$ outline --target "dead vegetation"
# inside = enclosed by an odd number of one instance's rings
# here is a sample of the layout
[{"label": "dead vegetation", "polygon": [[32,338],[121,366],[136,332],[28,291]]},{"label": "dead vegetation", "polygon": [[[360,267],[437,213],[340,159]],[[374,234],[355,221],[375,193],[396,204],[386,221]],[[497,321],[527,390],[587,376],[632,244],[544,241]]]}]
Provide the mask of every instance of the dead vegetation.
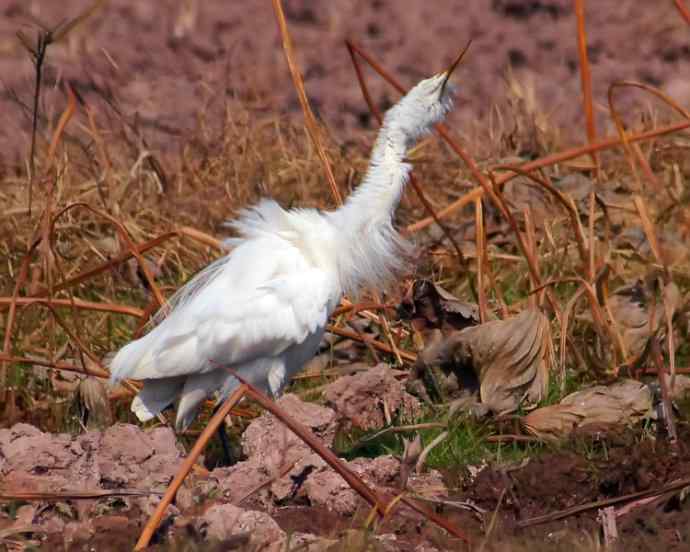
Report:
[{"label": "dead vegetation", "polygon": [[[88,542],[100,529],[98,523],[129,535],[158,504],[160,517],[147,527],[149,539],[163,518],[162,538],[166,534],[189,544],[206,538],[269,551],[275,544],[309,550],[438,549],[462,546],[432,526],[429,519],[460,536],[467,532],[479,550],[502,550],[504,540],[535,524],[619,505],[600,540],[595,517],[583,514],[584,539],[564,535],[583,549],[598,549],[610,535],[616,519],[657,502],[682,511],[690,467],[683,436],[688,434],[687,376],[690,371],[690,118],[683,108],[646,84],[636,92],[654,97],[653,118],[625,114],[626,127],[616,109],[612,86],[610,112],[618,134],[601,139],[593,122],[586,55],[581,58],[588,145],[556,150],[557,132],[548,126],[523,84],[512,83],[507,93],[514,95],[513,127],[493,128],[485,140],[492,144],[486,159],[473,159],[472,144],[461,144],[446,127],[439,128],[440,142],[430,137],[409,155],[417,167],[415,184],[405,198],[399,221],[420,247],[415,273],[383,299],[377,295],[343,305],[332,320],[331,335],[315,359],[276,407],[247,386],[240,389],[255,401],[234,409],[232,430],[242,435],[244,461],[233,467],[208,471],[194,461],[205,445],[201,438],[184,466],[194,474],[180,488],[168,489],[167,500],[177,499],[173,507],[150,497],[163,493],[175,473],[181,486],[187,473],[177,471],[183,464],[164,417],[145,431],[112,422],[133,423],[127,407],[136,383],[110,389],[105,382],[108,353],[144,330],[165,297],[220,252],[220,224],[244,205],[269,193],[283,204],[332,205],[356,184],[366,163],[367,143],[334,144],[308,115],[306,127],[269,117],[256,121],[246,113],[229,108],[222,123],[208,126],[201,113],[198,130],[175,159],[158,158],[132,122],[114,112],[97,114],[66,83],[63,113],[52,125],[38,125],[25,173],[2,172],[0,242],[0,327],[4,338],[0,357],[2,543],[10,547],[53,542],[63,530],[72,542]],[[638,446],[646,451],[631,472],[622,461],[588,494],[562,484],[576,504],[539,495],[522,479],[539,472],[528,464],[546,455],[575,468],[582,484],[595,470],[605,470],[602,454],[618,458]],[[23,37],[40,74],[42,56],[50,56],[50,44],[82,21],[41,32],[38,45]],[[305,508],[307,518],[321,509],[336,513],[315,531],[288,531],[304,521],[280,508]],[[269,443],[263,425],[289,423],[281,444]],[[356,68],[363,59],[376,68],[376,62],[356,44],[348,44]],[[323,185],[323,164],[333,167],[332,190]],[[402,88],[381,67],[376,70],[398,89]],[[273,412],[258,417],[257,402]],[[582,19],[578,39],[586,46]]]}]

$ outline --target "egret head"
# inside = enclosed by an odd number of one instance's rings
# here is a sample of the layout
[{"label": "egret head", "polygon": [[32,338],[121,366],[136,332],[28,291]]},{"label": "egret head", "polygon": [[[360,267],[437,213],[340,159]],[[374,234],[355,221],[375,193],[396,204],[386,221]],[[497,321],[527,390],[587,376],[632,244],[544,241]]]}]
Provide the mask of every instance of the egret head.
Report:
[{"label": "egret head", "polygon": [[421,135],[429,131],[437,123],[441,121],[452,107],[452,98],[455,88],[449,81],[453,72],[459,64],[470,44],[469,42],[454,60],[452,64],[445,70],[421,81],[408,92],[387,117],[391,123],[397,122],[400,128],[408,137],[410,141],[414,141]]}]

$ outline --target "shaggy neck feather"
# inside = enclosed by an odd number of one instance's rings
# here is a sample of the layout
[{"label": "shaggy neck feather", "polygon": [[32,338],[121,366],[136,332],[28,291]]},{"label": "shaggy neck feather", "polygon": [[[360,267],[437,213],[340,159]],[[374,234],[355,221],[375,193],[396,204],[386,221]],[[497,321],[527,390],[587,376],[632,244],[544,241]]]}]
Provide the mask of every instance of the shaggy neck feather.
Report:
[{"label": "shaggy neck feather", "polygon": [[381,129],[371,156],[368,170],[360,186],[349,197],[344,205],[332,214],[335,224],[341,231],[337,238],[339,247],[338,258],[339,279],[344,292],[355,297],[362,288],[378,289],[384,288],[404,265],[411,248],[392,226],[392,217],[399,202],[412,166],[403,161],[409,142],[409,136],[396,125],[387,121]]}]

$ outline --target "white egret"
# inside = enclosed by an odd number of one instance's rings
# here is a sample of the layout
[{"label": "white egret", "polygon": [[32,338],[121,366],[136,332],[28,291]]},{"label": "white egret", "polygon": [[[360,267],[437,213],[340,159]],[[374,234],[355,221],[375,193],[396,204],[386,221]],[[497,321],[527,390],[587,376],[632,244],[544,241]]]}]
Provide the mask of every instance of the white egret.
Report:
[{"label": "white egret", "polygon": [[329,212],[312,209],[283,209],[275,202],[267,199],[242,212],[240,218],[231,223],[241,237],[227,241],[234,247],[228,255],[210,264],[171,298],[172,312],[146,335],[121,348],[110,364],[113,383],[128,377],[145,383],[130,407],[141,421],[149,420],[178,399],[176,423],[177,430],[187,429],[204,401],[215,393],[221,402],[240,383],[226,368],[230,369],[255,386],[275,396],[317,351],[328,320],[344,294],[355,294],[363,288],[377,289],[392,281],[410,247],[395,230],[391,221],[412,167],[405,159],[406,151],[448,113],[452,106],[451,91],[447,82],[461,55],[448,70],[421,81],[385,114],[364,180],[339,209]]}]

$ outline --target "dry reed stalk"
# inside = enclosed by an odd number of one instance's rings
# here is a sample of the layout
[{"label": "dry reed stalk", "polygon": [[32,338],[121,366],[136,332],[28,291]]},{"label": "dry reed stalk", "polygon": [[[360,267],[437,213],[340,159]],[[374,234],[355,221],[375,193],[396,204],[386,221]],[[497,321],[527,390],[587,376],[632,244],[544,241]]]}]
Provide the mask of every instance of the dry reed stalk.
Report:
[{"label": "dry reed stalk", "polygon": [[645,157],[639,144],[636,143],[631,145],[632,151],[646,178],[650,183],[654,192],[661,192],[664,188],[663,184],[658,180],[655,174],[654,174],[648,161]]},{"label": "dry reed stalk", "polygon": [[[65,290],[82,283],[127,261],[132,258],[136,258],[136,252],[140,255],[160,245],[164,242],[171,238],[184,236],[209,246],[222,249],[222,245],[220,241],[198,230],[188,227],[181,227],[179,229],[167,232],[146,242],[140,244],[134,245],[134,249],[122,253],[112,259],[100,264],[54,286],[53,292]],[[31,298],[40,298],[48,295],[48,290],[44,288],[36,291]],[[0,313],[4,310],[0,302]]]},{"label": "dry reed stalk", "polygon": [[203,244],[221,251],[224,249],[222,241],[206,233],[194,228],[188,226],[184,226],[177,229],[176,231],[180,236],[184,236]]},{"label": "dry reed stalk", "polygon": [[564,393],[566,380],[566,349],[568,333],[568,325],[571,313],[580,297],[585,291],[584,287],[581,285],[567,303],[562,315],[560,327],[560,346],[559,350],[560,356],[559,362],[560,368],[560,391]]},{"label": "dry reed stalk", "polygon": [[61,115],[58,121],[55,132],[54,132],[49,146],[46,164],[49,171],[52,168],[56,151],[67,125],[75,113],[77,105],[77,98],[71,86],[67,82],[66,87],[68,98],[67,106]]},{"label": "dry reed stalk", "polygon": [[[393,348],[386,344],[370,338],[363,334],[359,334],[353,331],[331,325],[328,325],[326,329],[329,332],[339,336],[362,342],[363,343],[388,354],[394,354]],[[416,354],[400,349],[398,349],[399,354],[402,359],[412,362],[416,360],[417,356]]]},{"label": "dry reed stalk", "polygon": [[589,209],[588,213],[589,231],[589,238],[588,242],[589,248],[588,278],[590,282],[593,282],[596,274],[596,257],[595,214],[595,205],[596,195],[593,188],[589,195]]},{"label": "dry reed stalk", "polygon": [[604,499],[588,503],[574,506],[555,512],[523,520],[517,522],[517,527],[524,528],[543,523],[555,521],[580,513],[587,511],[646,497],[656,496],[668,492],[675,491],[679,491],[690,484],[690,478],[685,478],[674,481],[659,488],[651,489],[611,498]]},{"label": "dry reed stalk", "polygon": [[109,490],[97,489],[99,490],[81,491],[65,491],[43,492],[11,492],[0,490],[0,500],[11,501],[21,500],[24,501],[45,501],[84,500],[105,498],[112,497],[139,497],[163,494],[157,491],[129,489],[123,489]]},{"label": "dry reed stalk", "polygon": [[63,362],[52,362],[45,360],[35,359],[10,355],[0,354],[0,361],[22,364],[38,365],[57,370],[78,373],[103,378],[109,378],[109,373],[101,368],[96,369],[92,368],[81,368],[76,365]]},{"label": "dry reed stalk", "polygon": [[[604,344],[607,337],[610,342],[615,345],[614,350],[617,354],[619,358],[625,359],[625,348],[622,337],[613,323],[608,323],[598,299],[597,292],[591,283],[580,277],[567,277],[548,281],[540,287],[548,287],[560,283],[577,283],[581,286],[569,301],[566,307],[572,310],[576,301],[579,299],[583,292],[586,292],[592,314],[592,319],[596,332]],[[564,325],[563,317],[561,320],[561,363],[565,363],[564,350],[563,345],[567,335],[567,318]],[[532,293],[534,293],[539,290],[533,290]]]},{"label": "dry reed stalk", "polygon": [[166,305],[166,301],[152,275],[148,266],[143,257],[136,247],[123,223],[108,213],[91,207],[88,203],[76,202],[65,207],[55,215],[51,223],[51,234],[54,226],[58,219],[67,212],[77,208],[83,208],[111,223],[116,229],[120,237],[125,244],[132,255],[137,261],[140,269],[149,286],[152,294],[156,299],[160,306]]},{"label": "dry reed stalk", "polygon": [[361,303],[355,304],[347,302],[343,302],[339,307],[334,310],[331,317],[335,317],[344,314],[348,314],[351,316],[358,313],[371,310],[382,310],[396,307],[392,304],[374,303],[376,302]]},{"label": "dry reed stalk", "polygon": [[684,4],[683,0],[674,0],[674,3],[681,16],[688,25],[690,25],[690,11]]},{"label": "dry reed stalk", "polygon": [[[363,343],[370,353],[373,358],[375,364],[379,364],[381,361],[376,346],[375,348],[372,344],[373,339],[368,339],[362,331],[358,326],[349,326],[354,329],[354,334],[357,336],[356,341]],[[386,346],[392,355],[395,351],[391,346]]]},{"label": "dry reed stalk", "polygon": [[[536,259],[528,245],[525,236],[520,230],[515,218],[508,208],[502,195],[495,183],[496,182],[494,174],[490,172],[489,176],[494,184],[494,191],[490,197],[495,201],[497,206],[504,215],[516,238],[516,240],[522,254],[527,262],[530,279],[532,283],[533,292],[541,287],[541,280]],[[550,289],[546,289],[546,296],[550,304],[557,319],[560,320],[561,316],[561,310]]]},{"label": "dry reed stalk", "polygon": [[109,176],[112,172],[112,162],[108,151],[107,144],[103,138],[96,124],[94,110],[85,103],[84,106],[89,124],[88,131],[99,153],[101,159],[101,163],[104,168],[101,177],[96,180],[96,187],[104,208],[109,211],[111,210],[110,201],[110,190],[108,186],[104,192],[102,182],[107,181]]},{"label": "dry reed stalk", "polygon": [[[9,312],[4,335],[2,353],[8,356],[10,352],[11,338],[16,317],[16,302],[19,296],[19,292],[26,282],[32,255],[35,250],[41,251],[46,261],[47,267],[48,286],[47,295],[51,296],[53,292],[51,279],[50,244],[50,238],[51,230],[50,225],[55,179],[51,177],[49,189],[47,193],[48,198],[45,209],[40,218],[40,222],[33,235],[30,246],[22,261],[19,274],[16,280],[11,301],[9,305]],[[52,169],[52,161],[54,152],[67,124],[75,112],[76,106],[76,97],[68,84],[68,104],[60,119],[52,138],[48,159],[48,167]],[[4,402],[7,398],[5,394],[8,370],[6,362],[0,362],[0,402]],[[47,33],[45,47],[52,41],[51,34]],[[41,46],[43,35],[39,35],[39,50]],[[12,408],[12,404],[8,404],[8,408]]]},{"label": "dry reed stalk", "polygon": [[[29,267],[33,250],[38,246],[39,241],[34,241],[21,263],[19,273],[16,278],[12,296],[9,307],[9,311],[5,325],[2,354],[6,356],[10,354],[11,338],[16,318],[17,302],[19,294],[19,290],[23,287],[27,280]],[[0,402],[6,402],[7,381],[8,369],[6,361],[0,361]]]},{"label": "dry reed stalk", "polygon": [[[672,281],[671,273],[668,266],[663,257],[657,235],[645,204],[640,196],[634,196],[633,200],[640,217],[644,231],[657,264],[662,267],[664,275],[664,284],[669,285]],[[673,334],[672,316],[665,297],[664,298],[664,307],[670,362],[670,369],[672,385],[675,381],[676,369],[675,362],[675,346]]]},{"label": "dry reed stalk", "polygon": [[664,273],[667,280],[670,279],[670,273],[662,255],[660,246],[655,229],[644,201],[638,194],[633,197],[633,202],[639,214],[645,235],[647,239],[656,262],[663,267]]},{"label": "dry reed stalk", "polygon": [[634,81],[617,81],[610,85],[607,93],[610,114],[615,124],[625,150],[632,171],[637,183],[638,192],[641,188],[641,184],[635,161],[636,159],[640,164],[648,179],[657,192],[661,189],[646,160],[639,149],[634,147],[626,133],[622,118],[615,106],[614,98],[615,92],[618,88],[629,87],[638,88],[655,96],[684,117],[690,120],[690,112],[681,106],[674,100],[662,91],[652,86]]},{"label": "dry reed stalk", "polygon": [[140,309],[126,305],[115,304],[111,303],[100,303],[82,300],[77,298],[67,299],[54,299],[35,297],[19,297],[15,299],[11,297],[0,297],[0,305],[11,305],[13,301],[17,305],[26,306],[36,304],[47,304],[59,307],[71,307],[76,309],[119,314],[140,318],[144,316],[145,312]]},{"label": "dry reed stalk", "polygon": [[485,271],[489,279],[491,287],[495,295],[498,304],[499,310],[499,318],[504,319],[510,316],[503,293],[501,289],[497,284],[496,279],[491,268],[487,257],[487,261],[485,267]]},{"label": "dry reed stalk", "polygon": [[[517,167],[510,165],[499,165],[493,170],[504,170],[528,178],[540,186],[555,198],[566,210],[569,216],[583,266],[586,266],[588,261],[588,250],[579,213],[572,199],[553,186],[548,180],[538,177],[532,172],[524,170],[522,167]],[[501,178],[500,176],[495,179],[499,182]]]},{"label": "dry reed stalk", "polygon": [[[115,267],[116,266],[135,257],[135,251],[129,250],[105,262],[87,270],[67,280],[55,285],[53,289],[54,293],[71,288]],[[140,255],[151,249],[155,248],[170,238],[179,236],[178,231],[170,231],[141,244],[135,246],[136,252]],[[45,297],[48,293],[48,289],[42,288],[33,293],[33,297]]]},{"label": "dry reed stalk", "polygon": [[[541,276],[538,251],[536,240],[536,231],[530,208],[526,207],[523,211],[523,214],[525,226],[525,233],[528,249],[534,261],[535,266],[535,270],[540,282],[541,280]],[[542,289],[539,293],[529,293],[529,304],[530,308],[534,309],[538,307],[540,300],[538,296],[543,293],[544,289]]]},{"label": "dry reed stalk", "polygon": [[477,284],[478,303],[479,307],[480,323],[485,323],[488,319],[488,306],[487,302],[484,278],[484,268],[487,263],[486,242],[482,202],[479,198],[475,200],[475,232],[476,244]]},{"label": "dry reed stalk", "polygon": [[[88,357],[98,368],[100,373],[105,373],[107,378],[109,376],[108,372],[104,367],[100,360],[82,341],[67,325],[51,304],[47,303],[36,303],[51,311],[52,315],[52,320],[56,321],[67,335],[71,342],[77,346],[79,353]],[[122,385],[135,394],[140,390],[135,386],[129,380],[125,380]],[[167,421],[161,413],[156,416],[164,425],[167,425]],[[86,363],[82,357],[82,366],[84,366],[83,372],[88,374]]]},{"label": "dry reed stalk", "polygon": [[133,339],[138,339],[143,334],[147,327],[147,325],[153,315],[157,312],[158,308],[158,304],[155,298],[151,297],[148,303],[143,312],[142,312],[134,332],[133,335]]},{"label": "dry reed stalk", "polygon": [[610,85],[609,89],[613,90],[626,87],[637,88],[649,93],[659,99],[686,119],[690,119],[690,112],[662,90],[648,84],[629,80],[623,80],[621,81],[616,81]]},{"label": "dry reed stalk", "polygon": [[287,26],[281,0],[273,0],[273,6],[276,16],[282,41],[283,48],[288,66],[292,77],[305,118],[305,126],[321,161],[330,186],[333,197],[337,205],[342,205],[342,199],[332,169],[321,140],[319,126],[311,109],[304,85],[302,76],[296,62],[296,58],[291,38]]},{"label": "dry reed stalk", "polygon": [[[524,164],[521,169],[527,172],[547,167],[553,165],[597,151],[608,149],[622,145],[624,141],[619,136],[606,138],[594,143],[571,148]],[[629,143],[648,140],[656,137],[681,131],[690,128],[690,121],[681,121],[647,131],[632,134],[626,137]],[[475,188],[436,213],[439,219],[443,219],[470,204],[477,198],[484,195],[484,190],[480,188]],[[433,218],[429,217],[407,226],[408,233],[414,233],[423,229],[434,223]],[[502,186],[518,174],[513,173],[509,175],[502,175],[496,179],[496,186]]]},{"label": "dry reed stalk", "polygon": [[[589,62],[587,50],[587,41],[585,25],[585,0],[574,0],[577,25],[577,32],[578,54],[580,62],[580,70],[581,84],[583,99],[583,104],[586,120],[586,131],[589,143],[595,143],[597,136],[596,125],[593,108],[591,69]],[[595,151],[590,154],[596,168],[595,171],[598,179],[600,171],[599,159]]]}]

